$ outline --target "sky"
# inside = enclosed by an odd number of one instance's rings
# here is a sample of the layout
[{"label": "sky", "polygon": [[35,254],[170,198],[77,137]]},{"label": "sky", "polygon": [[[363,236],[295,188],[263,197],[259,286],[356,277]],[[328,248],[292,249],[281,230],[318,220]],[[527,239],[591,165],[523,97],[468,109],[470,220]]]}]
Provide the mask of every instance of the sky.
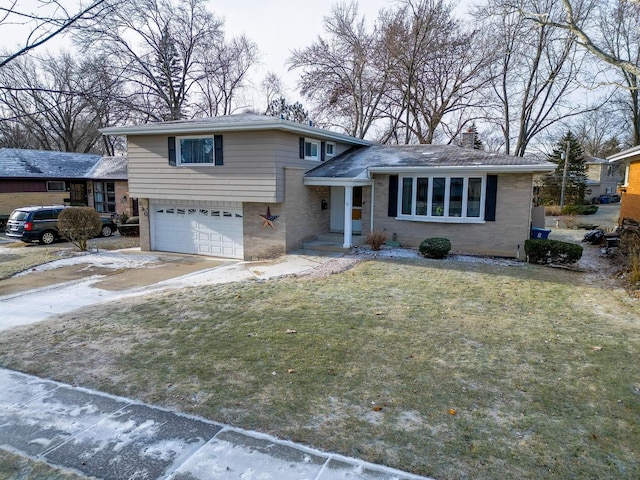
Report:
[{"label": "sky", "polygon": [[[209,9],[225,21],[224,29],[228,37],[244,34],[258,45],[261,55],[261,63],[252,72],[250,81],[257,89],[267,72],[272,71],[278,74],[283,80],[287,88],[286,94],[290,101],[300,100],[295,91],[297,73],[288,71],[286,62],[294,49],[301,49],[312,44],[323,32],[323,18],[330,13],[332,5],[340,0],[209,0]],[[24,41],[28,28],[8,25],[0,25],[0,49],[15,50],[17,44],[20,40]],[[376,20],[378,12],[381,8],[388,8],[396,4],[398,0],[359,0],[359,12],[365,15],[366,21],[372,23]],[[47,43],[40,51],[46,50],[55,51],[70,43],[69,38],[63,37]],[[18,9],[35,11],[39,0],[18,0]],[[456,13],[465,14],[472,0],[457,0]],[[73,11],[78,0],[62,0],[63,4]],[[264,108],[260,104],[254,107]]]},{"label": "sky", "polygon": [[[225,20],[225,32],[231,36],[244,34],[257,44],[262,54],[261,64],[254,71],[252,80],[257,88],[267,72],[272,71],[278,74],[284,81],[288,88],[286,93],[290,101],[300,100],[295,91],[297,76],[295,71],[289,73],[286,63],[292,51],[310,46],[320,35],[324,35],[323,20],[331,11],[332,5],[349,0],[312,0],[308,1],[294,0],[270,0],[266,1],[244,0],[231,1],[227,0],[210,0],[209,4],[212,11]],[[380,9],[389,8],[397,4],[397,0],[358,0],[359,14],[364,15],[367,23],[372,25],[376,20]],[[472,0],[457,0],[455,13],[465,15]]]}]

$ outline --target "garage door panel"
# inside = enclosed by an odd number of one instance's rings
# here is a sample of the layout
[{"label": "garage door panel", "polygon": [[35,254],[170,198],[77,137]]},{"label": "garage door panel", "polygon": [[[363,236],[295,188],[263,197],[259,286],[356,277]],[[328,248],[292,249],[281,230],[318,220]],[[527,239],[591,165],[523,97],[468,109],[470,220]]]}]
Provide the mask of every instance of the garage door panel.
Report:
[{"label": "garage door panel", "polygon": [[152,210],[153,234],[152,247],[156,250],[219,256],[234,258],[243,258],[243,237],[242,214],[241,208],[218,207],[204,206],[186,207],[167,204],[155,206]]}]

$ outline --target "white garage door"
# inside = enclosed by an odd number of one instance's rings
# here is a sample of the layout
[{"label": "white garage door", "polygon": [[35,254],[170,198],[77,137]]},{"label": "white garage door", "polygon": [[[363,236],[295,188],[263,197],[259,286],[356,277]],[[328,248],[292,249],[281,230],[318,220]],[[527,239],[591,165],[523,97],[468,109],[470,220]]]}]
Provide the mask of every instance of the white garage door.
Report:
[{"label": "white garage door", "polygon": [[232,258],[243,258],[243,230],[242,207],[241,203],[235,206],[210,204],[204,205],[181,205],[177,203],[154,203],[151,208],[152,216],[152,250],[208,255]]}]

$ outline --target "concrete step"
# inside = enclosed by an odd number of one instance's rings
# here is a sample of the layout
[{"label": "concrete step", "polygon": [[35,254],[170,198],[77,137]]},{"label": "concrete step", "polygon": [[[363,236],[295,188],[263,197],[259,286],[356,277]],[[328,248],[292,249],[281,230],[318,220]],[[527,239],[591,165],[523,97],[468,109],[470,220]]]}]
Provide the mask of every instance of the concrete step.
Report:
[{"label": "concrete step", "polygon": [[306,250],[322,251],[337,252],[346,252],[350,249],[342,246],[342,241],[338,242],[331,240],[327,240],[318,239],[306,242],[302,246]]}]

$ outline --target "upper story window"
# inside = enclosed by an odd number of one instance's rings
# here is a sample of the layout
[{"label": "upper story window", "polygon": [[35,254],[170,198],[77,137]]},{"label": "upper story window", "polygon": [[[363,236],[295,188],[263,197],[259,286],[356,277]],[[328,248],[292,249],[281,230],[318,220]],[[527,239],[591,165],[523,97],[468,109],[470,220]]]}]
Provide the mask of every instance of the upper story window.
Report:
[{"label": "upper story window", "polygon": [[331,142],[327,142],[326,145],[326,155],[327,157],[331,157],[335,156],[336,148],[335,143]]},{"label": "upper story window", "polygon": [[486,184],[485,177],[465,176],[444,176],[440,175],[426,176],[406,176],[400,177],[398,192],[399,219],[445,222],[471,222],[484,220],[482,216],[486,193]]},{"label": "upper story window", "polygon": [[214,137],[208,137],[200,138],[196,137],[184,137],[178,138],[177,151],[178,164],[214,164]]},{"label": "upper story window", "polygon": [[47,191],[54,192],[62,192],[66,191],[66,186],[64,181],[47,181]]},{"label": "upper story window", "polygon": [[194,166],[207,165],[223,165],[223,160],[222,135],[211,135],[209,136],[195,136],[169,137],[168,142],[168,150],[169,164],[174,166],[177,165]]},{"label": "upper story window", "polygon": [[316,140],[309,139],[305,139],[304,146],[304,160],[320,160],[320,142]]}]

